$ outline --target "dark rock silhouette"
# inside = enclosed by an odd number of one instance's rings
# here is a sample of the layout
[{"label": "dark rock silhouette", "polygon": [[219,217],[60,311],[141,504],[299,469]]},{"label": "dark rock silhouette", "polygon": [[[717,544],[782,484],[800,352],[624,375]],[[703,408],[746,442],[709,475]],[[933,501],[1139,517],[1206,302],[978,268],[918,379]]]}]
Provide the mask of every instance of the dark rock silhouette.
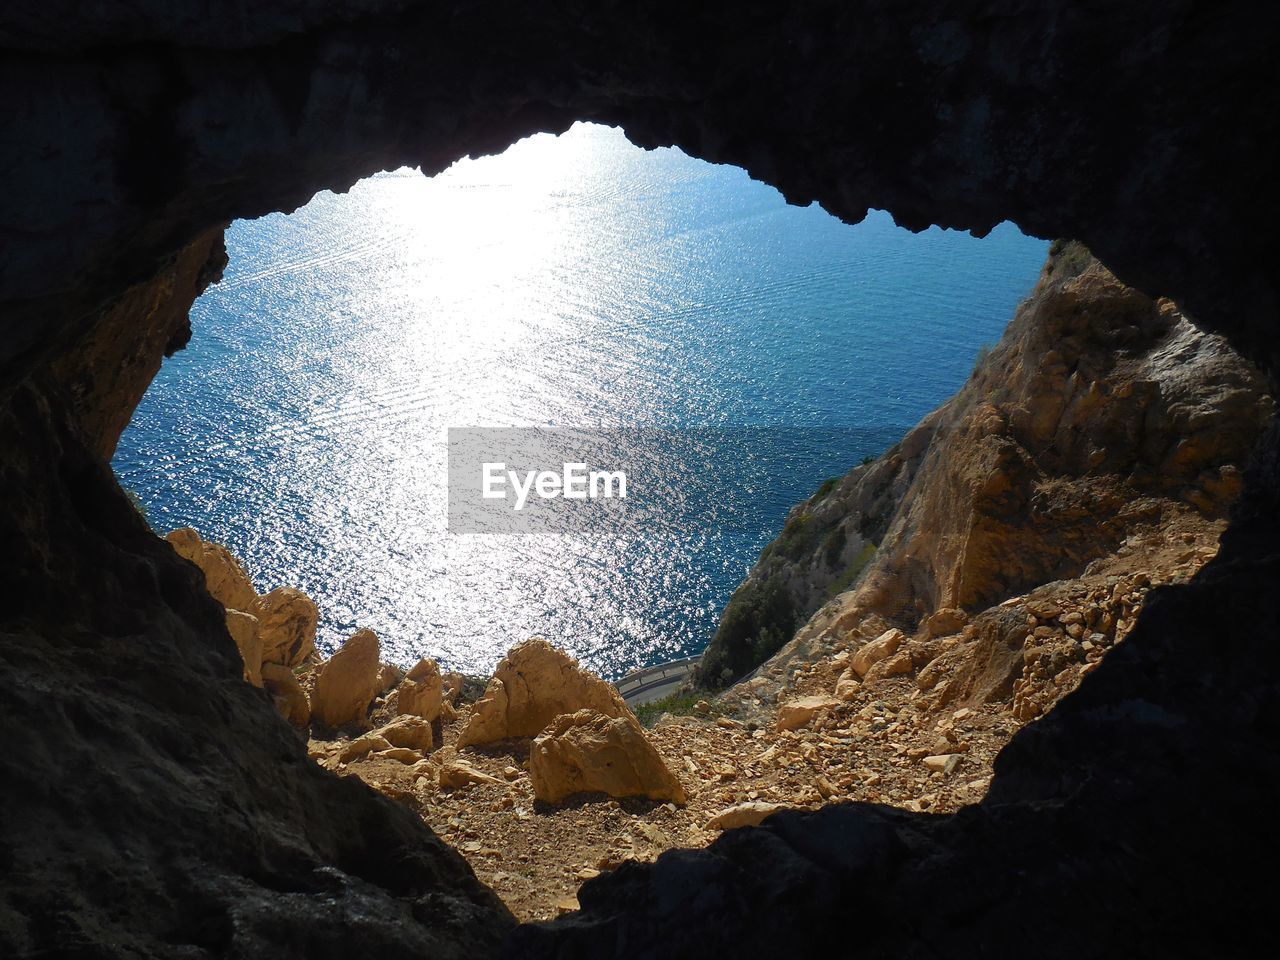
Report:
[{"label": "dark rock silhouette", "polygon": [[[407,0],[265,1],[210,15],[203,4],[48,2],[0,11],[3,202],[0,206],[0,683],[0,951],[7,956],[479,956],[491,950],[510,922],[500,904],[414,816],[363,787],[317,771],[263,693],[240,682],[241,660],[197,572],[144,527],[105,464],[162,354],[186,342],[186,308],[222,265],[220,230],[230,219],[295,208],[321,188],[341,189],[377,170],[419,163],[427,171],[581,119],[622,125],[640,145],[676,144],[697,157],[741,165],[797,202],[815,200],[848,220],[879,206],[913,229],[933,223],[984,230],[1007,218],[1035,235],[1079,237],[1127,284],[1176,301],[1273,376],[1280,366],[1274,253],[1257,236],[1277,211],[1277,14],[1245,3],[856,2],[839,5],[484,3],[444,7]],[[514,933],[511,956],[660,956],[789,953],[815,932],[839,927],[849,951],[869,955],[1220,955],[1268,920],[1269,895],[1241,864],[1272,861],[1279,845],[1269,805],[1280,787],[1273,590],[1280,570],[1280,433],[1270,432],[1218,556],[1191,585],[1158,594],[1125,644],[1048,718],[1020,734],[1002,756],[988,801],[949,820],[853,805],[727,835],[707,853],[680,853],[588,883],[580,916]]]}]

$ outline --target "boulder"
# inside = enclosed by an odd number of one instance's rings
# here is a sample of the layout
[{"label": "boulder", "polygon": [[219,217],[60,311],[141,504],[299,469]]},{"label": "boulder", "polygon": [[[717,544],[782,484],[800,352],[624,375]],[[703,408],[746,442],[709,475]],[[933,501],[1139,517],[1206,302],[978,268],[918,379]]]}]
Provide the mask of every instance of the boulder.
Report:
[{"label": "boulder", "polygon": [[782,809],[782,805],[763,802],[747,802],[727,808],[709,820],[706,825],[707,830],[726,830],[749,826],[757,826],[774,813]]},{"label": "boulder", "polygon": [[474,705],[473,712],[459,739],[459,746],[491,743],[510,738],[536,736],[556,717],[589,708],[610,717],[631,717],[630,710],[612,685],[579,667],[576,660],[541,639],[531,639],[513,648],[498,666],[481,699]]},{"label": "boulder", "polygon": [[433,744],[433,734],[430,722],[418,716],[400,716],[375,731],[374,735],[381,736],[393,746],[412,749],[424,752],[431,751]]},{"label": "boulder", "polygon": [[261,672],[262,659],[262,649],[259,622],[255,616],[236,609],[226,609],[225,613],[228,632],[235,643],[244,663],[244,679],[256,687],[263,687]]},{"label": "boulder", "polygon": [[910,652],[903,650],[890,657],[880,660],[871,666],[864,677],[864,682],[870,684],[886,678],[910,674],[914,668],[914,661]]},{"label": "boulder", "polygon": [[456,703],[464,688],[465,684],[465,678],[461,673],[455,672],[449,672],[443,676],[443,680],[446,699],[453,703]]},{"label": "boulder", "polygon": [[339,758],[340,763],[349,763],[364,757],[374,752],[380,752],[393,749],[392,744],[378,733],[368,733],[351,741],[340,751]]},{"label": "boulder", "polygon": [[832,709],[840,705],[842,701],[834,697],[826,696],[808,696],[782,704],[777,711],[776,730],[794,730],[808,725],[819,711]]},{"label": "boulder", "polygon": [[370,704],[377,692],[380,647],[378,639],[372,630],[362,629],[353,634],[323,666],[318,678],[313,696],[312,708],[314,717],[327,727],[336,728],[350,725],[359,726],[367,725],[366,715]]},{"label": "boulder", "polygon": [[409,748],[399,747],[391,747],[393,748],[376,752],[373,756],[396,761],[408,765],[415,764],[423,759],[422,755],[419,752]]},{"label": "boulder", "polygon": [[874,664],[894,654],[906,638],[902,631],[896,628],[890,628],[874,639],[864,644],[853,656],[851,663],[852,668],[859,677],[864,677]]},{"label": "boulder", "polygon": [[234,556],[221,544],[201,540],[197,531],[189,527],[183,527],[170,532],[165,538],[180,556],[196,565],[204,573],[207,591],[226,608],[244,611],[252,611],[257,600],[257,593],[250,579]]},{"label": "boulder", "polygon": [[404,672],[398,666],[391,664],[382,664],[379,669],[378,680],[378,694],[385,694],[399,684],[404,676]]},{"label": "boulder", "polygon": [[957,608],[942,608],[927,618],[924,623],[925,632],[928,638],[942,637],[957,633],[969,622],[969,617],[964,611]]},{"label": "boulder", "polygon": [[305,594],[293,588],[280,587],[259,598],[252,611],[259,619],[264,661],[295,666],[315,656],[314,642],[318,620],[318,611],[314,602]]},{"label": "boulder", "polygon": [[529,762],[530,781],[536,798],[546,803],[558,803],[573,794],[602,792],[614,797],[644,797],[653,800],[685,804],[688,798],[682,785],[666,766],[632,715],[610,716],[593,709],[583,709],[574,713],[558,716],[533,742]]},{"label": "boulder", "polygon": [[310,723],[311,711],[307,696],[290,668],[280,664],[264,663],[261,669],[261,675],[264,687],[272,695],[276,709],[293,726],[304,727]]},{"label": "boulder", "polygon": [[861,686],[860,680],[851,668],[845,670],[838,678],[834,692],[837,699],[848,702],[857,696]]},{"label": "boulder", "polygon": [[397,692],[397,711],[401,714],[414,715],[430,721],[434,720],[440,715],[443,698],[443,681],[436,661],[429,658],[423,658],[414,666],[400,683]]},{"label": "boulder", "polygon": [[506,786],[505,782],[475,769],[471,764],[464,760],[453,757],[444,761],[439,768],[438,781],[440,787],[446,789],[460,789],[475,784],[494,784]]}]

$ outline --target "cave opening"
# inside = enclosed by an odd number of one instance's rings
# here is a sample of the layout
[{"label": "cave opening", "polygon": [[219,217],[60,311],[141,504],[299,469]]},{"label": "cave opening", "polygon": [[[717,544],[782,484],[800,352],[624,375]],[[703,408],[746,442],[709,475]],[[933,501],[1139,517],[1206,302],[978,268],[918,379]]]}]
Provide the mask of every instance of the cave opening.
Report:
[{"label": "cave opening", "polygon": [[[512,3],[443,10],[431,5],[265,6],[252,17],[155,16],[147,9],[87,11],[84,19],[23,13],[4,32],[10,110],[3,146],[10,177],[3,284],[5,554],[1,703],[10,746],[3,756],[3,948],[17,955],[278,955],[281,942],[314,955],[376,950],[387,956],[479,956],[498,951],[512,919],[488,889],[401,804],[320,771],[241,674],[222,616],[193,570],[147,532],[113,484],[104,457],[189,304],[227,220],[290,207],[381,167],[440,164],[585,115],[623,124],[641,141],[743,165],[787,193],[856,220],[867,207],[889,209],[913,227],[936,222],[982,230],[1007,218],[1040,235],[1079,237],[1132,287],[1173,298],[1275,377],[1277,295],[1270,251],[1249,229],[1274,206],[1274,99],[1250,94],[1275,87],[1275,22],[1247,5],[1153,5],[1083,11],[1053,3],[992,14],[983,5],[793,6],[747,11],[664,3],[591,16]],[[920,816],[866,794],[850,806],[773,815],[759,830],[729,831],[711,847],[590,879],[576,916],[517,930],[504,952],[521,957],[650,953],[783,955],[858,904],[858,946],[870,955],[1016,955],[1033,942],[1044,955],[1220,955],[1240,933],[1261,935],[1266,890],[1239,863],[1266,859],[1278,842],[1265,810],[1277,791],[1274,621],[1280,437],[1273,426],[1247,476],[1194,475],[1191,494],[1243,490],[1218,556],[1191,579],[1152,591],[1127,639],[1048,715],[1018,732],[1000,757],[990,794],[954,816]],[[1138,320],[1163,313],[1095,275],[1093,290]],[[1154,406],[1143,427],[1196,416],[1195,404]],[[1097,501],[1042,498],[1061,518],[1086,517]],[[1184,435],[1187,464],[1212,447],[1210,438]],[[970,438],[1001,437],[994,418],[976,418]],[[1229,434],[1257,409],[1223,407]],[[1155,365],[1177,378],[1185,354],[1175,350]],[[988,558],[1021,552],[992,540]]]},{"label": "cave opening", "polygon": [[[192,308],[192,343],[165,363],[114,453],[116,475],[139,498],[158,533],[187,525],[233,550],[263,592],[278,586],[299,587],[320,605],[319,649],[330,654],[360,626],[379,634],[386,658],[408,666],[424,655],[467,673],[486,674],[511,645],[531,635],[548,636],[606,677],[701,652],[733,590],[793,507],[826,480],[883,451],[966,381],[980,347],[994,343],[1039,271],[1046,245],[1005,224],[983,239],[935,228],[913,235],[878,211],[853,227],[812,207],[796,208],[737,168],[703,163],[675,149],[641,151],[619,129],[580,123],[562,135],[527,138],[498,156],[464,161],[430,179],[410,167],[363,180],[345,194],[321,193],[295,213],[238,222],[228,231],[229,268]],[[603,429],[638,426],[700,436],[701,467],[733,464],[721,481],[694,473],[692,458],[680,477],[690,504],[678,523],[639,520],[590,537],[445,536],[446,427],[557,427]]]}]

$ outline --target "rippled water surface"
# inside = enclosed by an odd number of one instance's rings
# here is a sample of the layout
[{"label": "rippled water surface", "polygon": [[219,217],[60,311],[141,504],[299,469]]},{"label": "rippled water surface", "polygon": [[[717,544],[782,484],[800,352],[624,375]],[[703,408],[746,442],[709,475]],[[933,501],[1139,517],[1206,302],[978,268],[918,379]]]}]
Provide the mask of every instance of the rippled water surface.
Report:
[{"label": "rippled water surface", "polygon": [[[539,633],[608,675],[700,650],[714,629],[719,610],[792,504],[890,442],[964,383],[980,345],[995,341],[1037,274],[1047,245],[1004,224],[985,239],[934,229],[912,236],[879,212],[850,227],[817,209],[792,207],[739,169],[705,164],[674,150],[640,151],[615,130],[581,124],[559,138],[535,136],[498,157],[463,161],[433,180],[407,169],[369,178],[345,195],[322,193],[297,212],[232,225],[227,276],[195,304],[191,345],[165,364],[120,444],[114,463],[123,483],[139,495],[157,531],[190,524],[240,555],[260,591],[287,584],[307,590],[321,607],[320,646],[329,652],[359,625],[375,629],[390,660],[435,655],[448,667],[487,672],[513,642]],[[653,464],[682,458],[691,474],[679,510],[654,523],[629,513],[616,527],[549,536],[454,534],[446,530],[446,430],[471,427],[645,428],[645,436],[693,438],[631,453]]]}]

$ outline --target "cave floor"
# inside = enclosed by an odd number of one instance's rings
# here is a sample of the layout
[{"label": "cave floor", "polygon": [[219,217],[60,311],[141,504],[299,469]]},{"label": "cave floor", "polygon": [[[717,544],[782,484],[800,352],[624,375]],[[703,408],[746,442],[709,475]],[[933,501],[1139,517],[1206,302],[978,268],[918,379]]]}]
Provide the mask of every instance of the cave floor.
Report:
[{"label": "cave floor", "polygon": [[[415,810],[431,828],[466,857],[480,879],[494,889],[521,921],[544,920],[577,908],[576,893],[581,882],[628,860],[651,861],[667,849],[704,847],[719,835],[707,822],[730,806],[754,802],[809,809],[850,800],[888,804],[918,812],[949,813],[980,800],[987,790],[995,756],[1015,732],[1075,688],[1124,635],[1151,586],[1185,581],[1214,555],[1222,524],[1181,516],[1096,563],[1079,578],[1049,584],[1000,605],[1043,610],[1046,603],[1062,608],[1052,624],[1069,621],[1074,610],[1094,618],[1111,603],[1118,626],[1108,642],[1063,660],[1050,672],[1029,668],[1020,683],[991,701],[946,701],[920,687],[919,672],[862,683],[850,697],[818,711],[811,722],[795,730],[775,729],[778,706],[803,696],[830,696],[859,640],[849,635],[807,645],[803,656],[775,657],[755,678],[701,704],[701,711],[687,716],[662,715],[648,731],[654,745],[690,797],[687,806],[586,795],[554,807],[535,801],[527,770],[528,740],[462,750],[460,757],[491,780],[452,790],[439,788],[431,765],[408,765],[376,754],[345,764],[338,760],[346,741],[311,740],[310,754],[328,769],[356,777]],[[1044,628],[1034,641],[1030,634],[1043,619],[1027,613],[1027,651],[1056,643],[1071,647],[1066,625]],[[453,720],[440,726],[443,736],[431,758],[449,758],[469,713],[464,705]]]}]

